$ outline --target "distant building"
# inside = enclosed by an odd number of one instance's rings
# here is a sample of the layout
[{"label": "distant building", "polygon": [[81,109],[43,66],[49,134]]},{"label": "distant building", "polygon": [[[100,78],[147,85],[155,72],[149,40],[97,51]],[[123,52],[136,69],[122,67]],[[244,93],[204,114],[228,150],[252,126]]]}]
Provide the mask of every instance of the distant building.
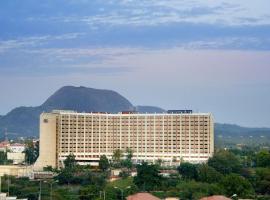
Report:
[{"label": "distant building", "polygon": [[22,164],[25,160],[25,153],[17,152],[7,152],[7,158],[8,160],[12,160],[13,162],[13,164]]},{"label": "distant building", "polygon": [[73,154],[78,162],[82,164],[97,164],[101,155],[106,155],[110,160],[114,150],[119,149],[124,151],[128,148],[132,149],[133,153],[133,161],[139,163],[143,161],[155,162],[161,159],[164,165],[177,165],[182,161],[186,161],[194,163],[206,162],[212,155],[214,151],[214,125],[211,113],[192,113],[189,109],[188,111],[178,110],[172,110],[168,113],[146,114],[125,112],[116,114],[102,113],[79,113],[72,111],[54,111],[51,113],[42,113],[40,117],[40,155],[35,165],[35,169],[42,169],[47,166],[58,167],[63,167],[63,162],[68,155]]},{"label": "distant building", "polygon": [[15,144],[10,144],[10,146],[8,148],[11,152],[16,153],[22,153],[25,149],[25,145],[23,144],[17,143],[13,143]]}]

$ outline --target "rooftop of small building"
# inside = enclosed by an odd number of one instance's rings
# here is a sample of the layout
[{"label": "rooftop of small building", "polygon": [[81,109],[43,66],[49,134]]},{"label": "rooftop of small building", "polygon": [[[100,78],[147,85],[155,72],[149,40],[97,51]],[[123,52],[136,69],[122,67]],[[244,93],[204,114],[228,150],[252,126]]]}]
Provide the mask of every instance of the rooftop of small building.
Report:
[{"label": "rooftop of small building", "polygon": [[221,195],[215,195],[213,196],[206,197],[199,199],[202,200],[231,200],[231,199]]},{"label": "rooftop of small building", "polygon": [[128,200],[159,200],[161,199],[149,193],[145,192],[140,192],[142,193],[137,193],[133,195],[128,196],[127,199]]}]

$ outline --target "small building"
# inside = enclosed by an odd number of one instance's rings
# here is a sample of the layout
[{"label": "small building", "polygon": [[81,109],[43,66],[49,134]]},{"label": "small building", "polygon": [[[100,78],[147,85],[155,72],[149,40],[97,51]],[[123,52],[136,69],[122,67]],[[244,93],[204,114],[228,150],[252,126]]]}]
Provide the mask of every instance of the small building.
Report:
[{"label": "small building", "polygon": [[8,160],[12,160],[13,162],[13,164],[22,164],[25,160],[25,153],[19,152],[7,152],[7,158]]},{"label": "small building", "polygon": [[149,193],[143,192],[139,193],[137,193],[133,195],[128,196],[126,199],[129,200],[161,200],[161,199]]},{"label": "small building", "polygon": [[33,170],[31,166],[27,166],[13,165],[0,165],[0,176],[9,175],[19,177],[30,177],[30,175]]},{"label": "small building", "polygon": [[24,152],[25,148],[25,145],[23,144],[17,143],[13,143],[15,144],[10,144],[9,148],[8,148],[11,152],[16,153],[20,153]]},{"label": "small building", "polygon": [[17,197],[9,196],[8,197],[7,193],[0,193],[0,200],[27,200],[27,198],[21,199],[17,199]]}]

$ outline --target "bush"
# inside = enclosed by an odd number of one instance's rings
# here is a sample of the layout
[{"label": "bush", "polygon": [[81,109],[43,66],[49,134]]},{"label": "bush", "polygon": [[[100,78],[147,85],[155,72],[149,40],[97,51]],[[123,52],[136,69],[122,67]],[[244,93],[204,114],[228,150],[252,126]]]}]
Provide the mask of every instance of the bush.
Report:
[{"label": "bush", "polygon": [[233,194],[237,194],[238,197],[247,198],[248,198],[254,195],[254,190],[252,187],[252,186],[248,180],[241,176],[237,174],[231,174],[226,176],[222,179],[221,184],[225,190],[225,192],[228,196],[232,196]]}]

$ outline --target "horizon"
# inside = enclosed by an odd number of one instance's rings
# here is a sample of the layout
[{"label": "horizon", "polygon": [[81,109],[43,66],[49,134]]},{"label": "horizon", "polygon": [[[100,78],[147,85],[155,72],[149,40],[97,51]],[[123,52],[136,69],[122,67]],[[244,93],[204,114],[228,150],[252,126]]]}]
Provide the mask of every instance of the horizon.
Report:
[{"label": "horizon", "polygon": [[217,123],[235,124],[245,127],[270,127],[270,120],[269,116],[270,108],[270,81],[269,77],[270,71],[270,17],[269,13],[270,3],[266,0],[251,1],[239,0],[206,1],[200,0],[189,1],[163,0],[146,0],[138,1],[126,0],[112,1],[92,0],[66,0],[37,2],[30,0],[22,2],[16,0],[12,2],[0,2],[0,25],[3,29],[0,34],[0,89],[1,93],[0,106],[0,115],[5,115],[13,109],[20,106],[39,106],[51,95],[61,87],[67,85],[109,89],[117,92],[126,98],[134,105],[143,105],[156,106],[166,109],[190,109],[201,112],[212,112]]}]

